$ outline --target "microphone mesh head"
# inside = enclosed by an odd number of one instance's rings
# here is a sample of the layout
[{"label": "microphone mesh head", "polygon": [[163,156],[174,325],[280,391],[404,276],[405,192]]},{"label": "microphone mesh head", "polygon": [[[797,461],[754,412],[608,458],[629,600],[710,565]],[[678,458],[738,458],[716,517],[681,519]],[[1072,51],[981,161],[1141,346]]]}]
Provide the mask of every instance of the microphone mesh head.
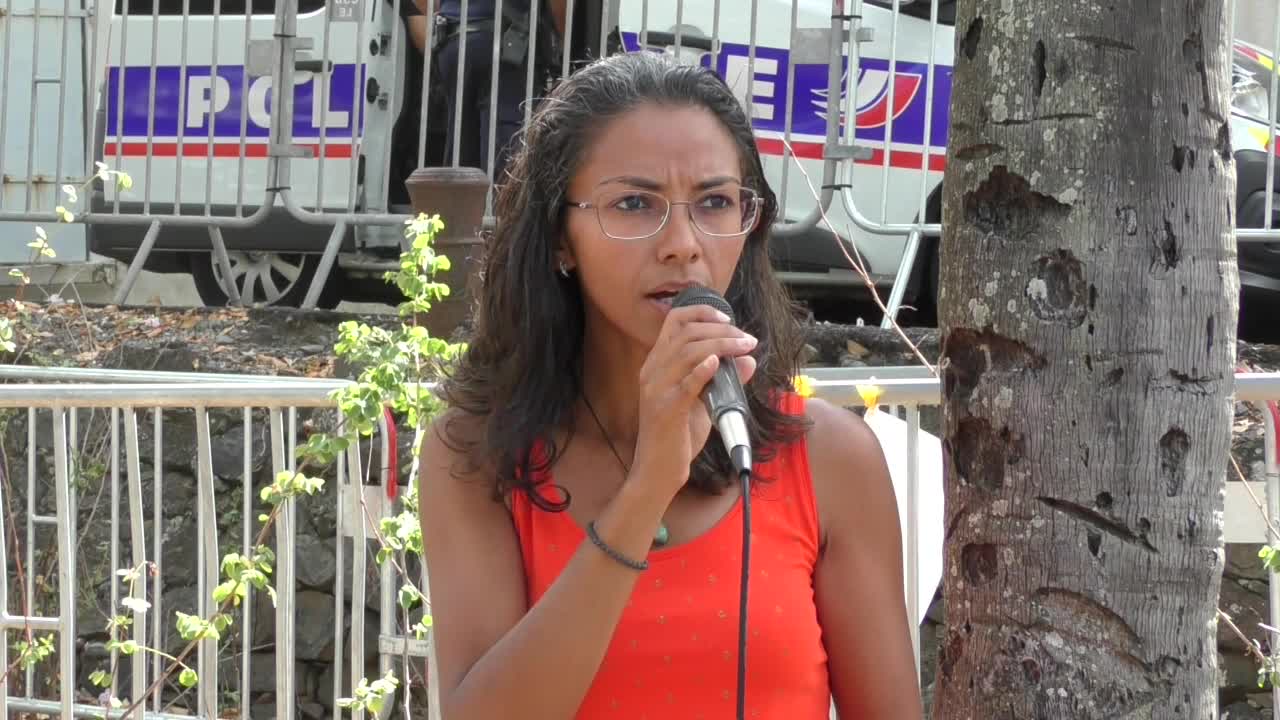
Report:
[{"label": "microphone mesh head", "polygon": [[731,324],[735,322],[734,314],[731,306],[719,293],[708,287],[696,285],[683,289],[672,301],[672,307],[682,307],[700,304],[709,305],[729,316]]}]

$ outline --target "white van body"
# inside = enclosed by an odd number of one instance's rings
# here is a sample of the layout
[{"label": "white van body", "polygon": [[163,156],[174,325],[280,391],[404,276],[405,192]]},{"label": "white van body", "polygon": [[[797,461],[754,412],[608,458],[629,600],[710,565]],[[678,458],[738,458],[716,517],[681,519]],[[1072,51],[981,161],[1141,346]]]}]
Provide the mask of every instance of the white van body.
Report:
[{"label": "white van body", "polygon": [[[398,0],[134,0],[116,0],[89,18],[43,7],[39,33],[23,33],[20,14],[7,23],[2,57],[8,57],[1,164],[6,178],[0,220],[12,221],[18,238],[30,234],[33,219],[51,227],[58,184],[84,181],[97,159],[134,176],[134,188],[122,194],[107,186],[84,225],[58,227],[55,246],[63,258],[85,257],[85,226],[91,250],[150,270],[191,272],[208,303],[234,300],[219,293],[220,266],[210,249],[223,238],[238,278],[273,276],[277,292],[244,300],[299,305],[323,263],[319,254],[334,241],[334,277],[323,298],[332,302],[372,288],[387,290],[379,268],[392,264],[409,206],[393,201],[393,129],[407,103],[421,103],[422,88],[405,88],[412,57]],[[778,272],[791,286],[840,298],[864,290],[849,258],[860,258],[881,290],[913,280],[904,302],[930,290],[925,281],[940,217],[937,195],[945,169],[954,44],[954,0],[742,0],[574,0],[577,8],[594,8],[628,51],[655,50],[716,68],[749,107],[766,170],[782,209],[774,250]],[[1268,126],[1253,113],[1232,115],[1234,148],[1267,148]],[[273,63],[292,52],[291,107],[274,107]],[[67,101],[26,67],[37,57],[41,78],[60,77]],[[27,248],[4,242],[0,262],[22,262]],[[50,131],[64,126],[61,154],[48,152]],[[26,172],[26,138],[38,141],[34,171]],[[58,68],[61,47],[84,60]],[[833,11],[843,8],[851,20],[832,22]],[[273,115],[288,119],[272,131]],[[437,130],[444,119],[427,115]]]}]

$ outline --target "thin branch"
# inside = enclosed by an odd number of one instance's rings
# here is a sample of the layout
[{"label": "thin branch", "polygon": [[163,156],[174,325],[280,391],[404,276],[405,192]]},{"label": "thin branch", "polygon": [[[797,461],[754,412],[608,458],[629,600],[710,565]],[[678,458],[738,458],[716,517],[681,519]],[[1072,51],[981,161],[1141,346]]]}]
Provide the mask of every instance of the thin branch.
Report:
[{"label": "thin branch", "polygon": [[[820,198],[807,172],[797,159],[794,164],[805,180],[806,185],[816,202],[816,206],[821,215],[824,225],[830,230],[838,248],[853,268],[860,276],[867,287],[874,302],[885,315],[900,338],[909,346],[916,356],[933,375],[937,375],[936,369],[913,342],[908,338],[895,317],[891,317],[863,263],[855,243],[850,241],[857,259],[851,256],[827,215]],[[794,160],[796,156],[789,142],[784,139],[783,143],[788,153]]]},{"label": "thin branch", "polygon": [[77,271],[75,276],[66,283],[58,293],[59,294],[69,286],[75,294],[77,306],[86,331],[86,337],[89,341],[90,349],[95,352],[99,352],[100,348],[97,344],[93,327],[89,322],[88,314],[84,308],[83,299],[74,281],[81,271]]},{"label": "thin branch", "polygon": [[[151,684],[138,698],[133,698],[130,705],[122,712],[122,717],[127,717],[135,711],[146,699],[167,682],[174,672],[196,646],[204,640],[198,638],[190,641],[176,657],[173,663],[157,678]],[[254,543],[255,546],[264,544],[266,538],[287,499],[273,507],[257,536]],[[236,594],[232,593],[215,609],[214,615],[222,613],[233,600]],[[306,463],[294,471],[295,475],[300,474]]]},{"label": "thin branch", "polygon": [[1238,627],[1230,616],[1218,607],[1217,612],[1218,618],[1225,621],[1228,626],[1249,650],[1249,654],[1253,657],[1260,663],[1266,663],[1268,660],[1261,652],[1255,644],[1253,640],[1249,639]]},{"label": "thin branch", "polygon": [[[34,647],[35,641],[29,619],[32,615],[32,610],[28,602],[28,595],[22,561],[22,547],[16,531],[16,519],[13,512],[12,501],[14,494],[10,478],[8,454],[2,442],[0,444],[0,480],[4,485],[5,510],[13,542],[16,573],[24,620],[23,632],[29,649]],[[0,678],[0,688],[7,688],[6,679],[18,661],[16,659],[14,665],[9,666]],[[4,542],[4,538],[0,538],[0,542]],[[31,692],[31,688],[26,689]]]},{"label": "thin branch", "polygon": [[1233,467],[1239,479],[1248,493],[1254,501],[1263,517],[1269,532],[1277,541],[1280,541],[1280,528],[1270,516],[1268,511],[1263,503],[1253,491],[1245,477],[1235,457],[1233,453],[1229,457]]}]

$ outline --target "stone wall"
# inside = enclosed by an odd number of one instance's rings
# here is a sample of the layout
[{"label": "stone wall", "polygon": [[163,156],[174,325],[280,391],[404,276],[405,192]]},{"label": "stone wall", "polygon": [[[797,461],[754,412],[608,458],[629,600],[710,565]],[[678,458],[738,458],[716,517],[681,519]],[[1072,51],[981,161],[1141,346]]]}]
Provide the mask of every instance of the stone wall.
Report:
[{"label": "stone wall", "polygon": [[[62,305],[32,309],[20,322],[20,363],[125,369],[340,376],[347,372],[330,354],[339,321],[354,317],[331,312],[90,308]],[[335,475],[329,467],[323,495],[299,501],[296,666],[299,717],[330,717],[333,698],[335,609],[341,603],[346,634],[351,625],[350,547],[344,553],[345,588],[339,597],[335,591]],[[106,413],[82,411],[79,424],[79,529],[78,664],[81,701],[94,703],[97,692],[88,681],[89,672],[105,666],[104,625],[109,609],[111,495]],[[160,647],[171,653],[182,648],[173,624],[173,611],[195,612],[197,532],[196,433],[193,411],[165,412],[161,534],[163,578],[160,614],[166,626]],[[219,554],[239,550],[242,542],[244,432],[239,411],[210,411]],[[869,366],[919,364],[898,336],[876,328],[819,324],[809,327],[810,365]],[[1262,637],[1255,623],[1265,620],[1267,581],[1257,559],[1257,546],[1230,546],[1221,604],[1251,636]],[[1224,628],[1220,632],[1223,716],[1238,720],[1269,714],[1269,696],[1256,690],[1256,669],[1241,643]],[[274,611],[264,598],[256,597],[252,620],[249,701],[254,719],[275,717]],[[21,522],[26,508],[27,413],[7,411],[2,433],[9,483],[4,489],[11,511],[5,520]],[[1261,415],[1237,405],[1235,451],[1246,476],[1262,478]],[[48,414],[42,414],[36,443],[37,479],[33,500],[38,513],[53,515],[53,446]],[[37,614],[56,615],[57,572],[51,530],[37,531]],[[263,509],[256,493],[271,480],[267,417],[257,410],[251,436],[251,520]],[[139,412],[143,504],[149,552],[153,541],[154,470],[151,412]],[[371,557],[365,583],[369,597],[353,615],[365,625],[365,676],[374,677],[378,623],[377,570]],[[225,640],[219,687],[226,707],[238,706],[240,694],[239,660],[242,625],[238,617]],[[936,601],[922,630],[924,687],[931,693],[937,641],[943,630],[941,604]],[[1280,369],[1280,348],[1240,345],[1241,363],[1264,369]],[[120,458],[121,567],[130,557],[124,454]],[[931,362],[939,356],[936,331],[910,329],[907,333]],[[325,427],[331,414],[298,411],[299,443],[312,425]],[[8,573],[12,610],[19,610],[15,547],[10,540]],[[939,409],[922,411],[922,428],[936,433],[940,424]],[[166,694],[179,707],[194,707],[193,698],[174,687]],[[408,471],[408,433],[400,433],[402,475]],[[398,321],[392,316],[362,316],[355,319],[389,326]],[[127,663],[119,673],[121,695],[129,689]],[[380,466],[377,443],[373,444],[371,467]],[[42,669],[38,682],[51,682],[50,666]]]}]

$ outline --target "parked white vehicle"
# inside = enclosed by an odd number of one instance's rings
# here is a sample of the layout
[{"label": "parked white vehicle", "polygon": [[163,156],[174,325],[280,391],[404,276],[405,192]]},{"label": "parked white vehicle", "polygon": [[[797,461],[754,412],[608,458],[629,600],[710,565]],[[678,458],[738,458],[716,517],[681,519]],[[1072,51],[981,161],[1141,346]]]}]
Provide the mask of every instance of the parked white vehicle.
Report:
[{"label": "parked white vehicle", "polygon": [[[296,305],[303,300],[335,225],[300,221],[298,209],[336,214],[397,214],[409,209],[388,200],[398,177],[391,176],[391,154],[418,150],[396,144],[395,122],[402,109],[421,103],[423,89],[404,82],[416,57],[405,51],[406,36],[391,1],[365,0],[355,22],[340,21],[335,14],[344,7],[307,0],[296,12],[296,60],[290,125],[292,145],[306,148],[313,156],[287,158],[289,202],[281,202],[269,177],[273,124],[286,117],[268,103],[271,93],[270,57],[277,20],[265,7],[221,4],[216,19],[212,0],[189,1],[187,14],[170,0],[118,0],[99,59],[108,67],[98,102],[99,152],[94,154],[138,179],[144,196],[107,194],[98,210],[139,218],[139,223],[97,225],[89,238],[93,251],[132,263],[146,244],[144,217],[161,219],[144,266],[149,270],[191,272],[203,299],[212,305],[228,302],[221,265],[210,251],[209,218],[218,218],[231,272],[246,300]],[[838,295],[861,286],[839,246],[819,222],[819,205],[844,238],[854,240],[875,281],[886,286],[894,280],[908,232],[939,180],[943,169],[954,8],[952,0],[939,0],[937,24],[919,2],[899,14],[874,2],[859,3],[861,20],[832,23],[830,2],[761,0],[753,13],[737,4],[698,0],[613,0],[607,8],[580,0],[575,18],[599,18],[620,32],[624,49],[672,52],[688,62],[713,63],[750,107],[768,172],[783,205],[776,252],[778,272],[798,289]],[[378,273],[366,270],[398,248],[398,226],[373,222],[343,227],[343,250],[321,303],[378,297],[385,289]]]},{"label": "parked white vehicle", "polygon": [[[6,176],[26,181],[6,184],[0,220],[51,219],[57,189],[96,158],[135,177],[133,192],[96,194],[87,225],[89,250],[148,270],[190,273],[205,303],[245,302],[332,305],[341,300],[395,299],[380,274],[399,254],[402,221],[411,212],[403,195],[403,158],[419,156],[421,136],[431,144],[445,119],[428,110],[425,127],[405,127],[406,110],[425,106],[420,54],[410,48],[399,10],[408,0],[116,0],[89,19],[42,9],[34,39],[4,34],[4,58],[80,48],[87,63],[64,67],[61,88],[80,89],[84,107],[42,91],[33,70],[26,79],[5,64],[8,143],[0,122],[0,160]],[[800,295],[845,299],[863,288],[845,253],[859,255],[877,285],[930,314],[955,43],[955,0],[607,0],[572,0],[574,22],[590,51],[602,25],[628,51],[659,51],[716,68],[750,109],[767,172],[783,209],[774,240],[776,270]],[[1236,52],[1238,84],[1231,129],[1243,180],[1237,214],[1243,227],[1263,227],[1272,146],[1268,118],[1270,53],[1241,43]],[[66,114],[64,145],[80,150],[66,155],[55,181],[20,164],[23,154],[13,150],[25,108],[31,108],[30,139]],[[30,104],[9,89],[21,88],[28,79],[37,90]],[[275,84],[291,89],[289,103],[274,104]],[[1256,242],[1265,267],[1275,252]],[[1261,284],[1280,281],[1251,266]],[[312,281],[327,268],[323,289]]]},{"label": "parked white vehicle", "polygon": [[[621,3],[621,28],[629,50],[647,45],[715,68],[728,81],[751,112],[767,174],[779,198],[785,225],[777,232],[776,268],[799,294],[846,296],[864,286],[845,253],[853,254],[852,243],[876,285],[888,289],[901,269],[907,299],[914,299],[921,289],[935,241],[921,236],[920,251],[901,265],[910,232],[921,229],[936,234],[940,213],[936,195],[945,165],[947,123],[953,59],[955,0],[893,4],[892,0],[848,3],[849,22],[832,23],[833,3],[815,0],[753,2],[755,17],[744,3],[727,12],[723,3],[654,0]],[[845,242],[843,251],[830,234],[833,228]]]}]

